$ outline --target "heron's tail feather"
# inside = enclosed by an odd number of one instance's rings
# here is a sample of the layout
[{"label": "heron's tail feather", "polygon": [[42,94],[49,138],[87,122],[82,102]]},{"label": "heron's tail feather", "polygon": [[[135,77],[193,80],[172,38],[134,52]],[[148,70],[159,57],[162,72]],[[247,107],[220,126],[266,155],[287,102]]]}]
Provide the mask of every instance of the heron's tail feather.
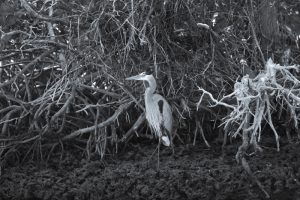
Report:
[{"label": "heron's tail feather", "polygon": [[161,137],[163,145],[168,146],[170,146],[170,140],[168,136],[162,136],[162,139]]}]

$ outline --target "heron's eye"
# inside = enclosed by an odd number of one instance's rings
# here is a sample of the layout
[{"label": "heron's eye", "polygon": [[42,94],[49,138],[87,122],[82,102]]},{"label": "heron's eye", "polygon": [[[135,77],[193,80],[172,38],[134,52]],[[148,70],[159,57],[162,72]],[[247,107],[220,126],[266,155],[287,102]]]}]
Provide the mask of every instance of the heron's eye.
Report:
[{"label": "heron's eye", "polygon": [[145,74],[146,76],[146,72],[142,72],[142,73],[139,74],[142,75],[144,76]]}]

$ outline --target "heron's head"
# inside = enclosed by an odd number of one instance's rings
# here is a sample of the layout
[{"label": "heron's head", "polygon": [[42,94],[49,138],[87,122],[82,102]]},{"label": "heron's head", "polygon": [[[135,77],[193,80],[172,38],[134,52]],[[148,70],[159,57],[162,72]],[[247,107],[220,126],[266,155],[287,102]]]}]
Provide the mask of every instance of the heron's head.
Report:
[{"label": "heron's head", "polygon": [[155,92],[156,86],[156,81],[154,77],[151,72],[147,71],[145,72],[144,72],[140,74],[127,78],[125,79],[128,80],[140,80],[144,82],[144,87],[145,85],[146,90],[148,90],[148,92],[153,93]]},{"label": "heron's head", "polygon": [[147,71],[146,71],[134,76],[126,78],[126,80],[137,80],[148,81],[153,78],[153,74],[152,76],[153,71],[151,69],[147,69]]},{"label": "heron's head", "polygon": [[137,75],[126,78],[126,80],[140,80],[147,81],[147,80],[150,78],[148,77],[153,75],[148,75],[144,72],[142,73],[141,73]]}]

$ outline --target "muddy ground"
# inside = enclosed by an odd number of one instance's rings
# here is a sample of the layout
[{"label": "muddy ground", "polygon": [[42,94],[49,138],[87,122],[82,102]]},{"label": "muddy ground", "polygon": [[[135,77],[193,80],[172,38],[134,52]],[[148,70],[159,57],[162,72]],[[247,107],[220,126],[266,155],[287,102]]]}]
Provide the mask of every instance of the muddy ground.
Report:
[{"label": "muddy ground", "polygon": [[[264,199],[264,195],[243,170],[241,166],[237,164],[234,158],[240,140],[226,146],[226,150],[223,154],[219,144],[212,142],[212,148],[208,149],[204,144],[199,143],[195,146],[189,145],[176,145],[174,155],[168,148],[162,148],[160,156],[160,167],[157,171],[157,154],[152,155],[156,144],[143,144],[139,143],[125,147],[125,152],[112,156],[108,156],[104,162],[95,157],[88,161],[84,159],[82,153],[74,151],[66,151],[62,158],[53,156],[48,163],[32,162],[3,169],[0,181],[0,199],[56,199],[60,200],[107,199],[114,199],[118,200],[127,199],[215,199],[223,200]],[[292,144],[281,142],[281,152],[276,152],[273,139],[272,138],[262,143],[264,152],[247,158],[252,169],[256,176],[270,194],[272,199],[300,200],[300,143],[296,141]]]}]

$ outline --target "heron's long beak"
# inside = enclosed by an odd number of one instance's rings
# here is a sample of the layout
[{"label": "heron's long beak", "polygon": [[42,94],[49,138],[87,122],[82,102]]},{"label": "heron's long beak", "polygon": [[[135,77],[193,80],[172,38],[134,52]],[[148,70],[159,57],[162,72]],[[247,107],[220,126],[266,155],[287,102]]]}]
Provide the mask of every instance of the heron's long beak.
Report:
[{"label": "heron's long beak", "polygon": [[145,75],[134,75],[136,76],[129,77],[124,80],[143,80],[144,76]]}]

